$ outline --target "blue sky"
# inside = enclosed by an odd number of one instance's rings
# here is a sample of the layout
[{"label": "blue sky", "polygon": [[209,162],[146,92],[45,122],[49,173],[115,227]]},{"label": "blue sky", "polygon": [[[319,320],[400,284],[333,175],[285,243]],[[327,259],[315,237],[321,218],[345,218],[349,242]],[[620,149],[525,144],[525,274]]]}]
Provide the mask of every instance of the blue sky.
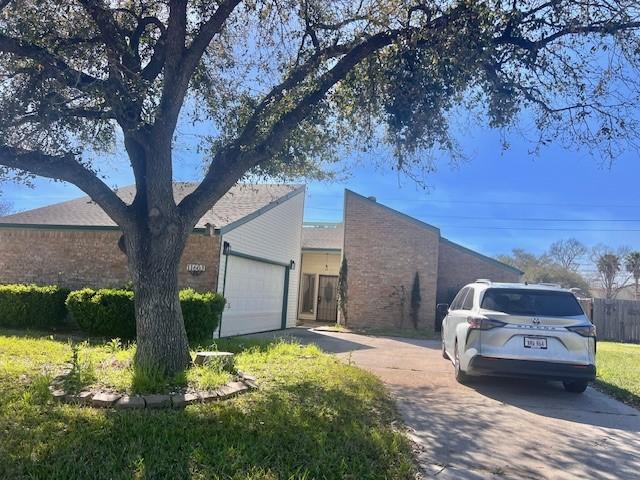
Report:
[{"label": "blue sky", "polygon": [[[462,146],[468,157],[467,161],[454,167],[443,161],[435,172],[426,178],[430,188],[425,191],[406,178],[400,178],[388,169],[372,168],[362,164],[353,168],[348,178],[336,183],[309,183],[306,201],[305,220],[310,221],[339,221],[342,215],[343,189],[348,188],[366,196],[375,195],[379,202],[439,227],[443,235],[455,241],[489,255],[505,254],[517,246],[541,254],[553,240],[574,236],[588,245],[603,243],[616,247],[623,244],[640,249],[640,196],[639,192],[640,166],[636,152],[631,151],[617,159],[610,168],[584,152],[569,151],[553,146],[542,150],[537,157],[528,153],[531,145],[516,136],[510,137],[511,149],[502,151],[500,134],[487,128],[478,126],[465,133]],[[3,197],[12,202],[15,210],[24,210],[76,197],[82,194],[73,186],[39,179],[35,189],[9,183],[3,186]],[[179,180],[196,180],[202,169],[196,153],[194,131],[182,132],[175,151],[176,166],[175,177]],[[107,182],[111,185],[124,185],[132,183],[132,177],[124,155],[119,153],[109,157],[103,171],[108,172]]]}]

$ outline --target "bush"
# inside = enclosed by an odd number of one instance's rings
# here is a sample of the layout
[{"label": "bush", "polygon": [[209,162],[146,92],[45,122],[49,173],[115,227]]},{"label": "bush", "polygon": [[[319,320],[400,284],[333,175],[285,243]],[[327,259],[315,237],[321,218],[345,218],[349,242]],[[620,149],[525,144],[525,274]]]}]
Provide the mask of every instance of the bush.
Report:
[{"label": "bush", "polygon": [[191,289],[185,289],[180,292],[179,296],[188,339],[193,342],[211,339],[213,333],[218,326],[220,317],[226,302],[222,296],[214,292],[199,293]]},{"label": "bush", "polygon": [[68,295],[66,304],[72,318],[82,330],[89,334],[94,335],[130,339],[135,338],[135,317],[132,291],[113,289],[103,289],[95,290],[86,288],[81,290],[73,291]]},{"label": "bush", "polygon": [[44,328],[58,326],[64,322],[67,312],[65,305],[65,300],[69,291],[55,286],[42,286],[18,284],[12,285],[0,285],[0,325],[7,327],[31,327]]},{"label": "bush", "polygon": [[[116,337],[124,339],[134,339],[136,334],[135,313],[133,299],[133,293],[129,290],[107,289],[94,290],[88,288],[71,292],[67,299],[67,307],[72,317],[83,331],[89,334],[108,337]],[[225,302],[222,296],[211,292],[199,293],[190,288],[180,291],[180,299],[186,331],[189,341],[194,342],[211,339],[213,333],[217,327]]]}]

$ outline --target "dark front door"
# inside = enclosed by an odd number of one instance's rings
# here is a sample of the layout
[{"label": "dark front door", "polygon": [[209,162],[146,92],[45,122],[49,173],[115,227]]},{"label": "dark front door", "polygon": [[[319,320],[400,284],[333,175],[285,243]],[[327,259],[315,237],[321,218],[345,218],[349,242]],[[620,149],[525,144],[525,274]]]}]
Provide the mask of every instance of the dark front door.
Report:
[{"label": "dark front door", "polygon": [[319,275],[317,312],[316,320],[326,322],[337,322],[337,290],[338,276],[329,276]]}]

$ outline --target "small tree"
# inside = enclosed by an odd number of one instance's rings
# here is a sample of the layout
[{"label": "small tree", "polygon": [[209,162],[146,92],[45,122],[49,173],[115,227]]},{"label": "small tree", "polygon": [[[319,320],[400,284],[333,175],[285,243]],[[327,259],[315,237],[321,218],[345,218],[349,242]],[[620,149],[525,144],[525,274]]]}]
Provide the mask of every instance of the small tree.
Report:
[{"label": "small tree", "polygon": [[632,275],[634,279],[635,289],[635,294],[634,298],[638,301],[639,293],[640,271],[640,251],[634,251],[626,255],[625,261],[625,266],[627,271]]},{"label": "small tree", "polygon": [[347,301],[348,297],[347,295],[348,291],[347,284],[348,268],[347,259],[345,255],[342,259],[341,265],[339,273],[338,284],[338,307],[341,313],[342,322],[346,327],[348,318],[347,313]]},{"label": "small tree", "polygon": [[597,260],[596,264],[601,285],[605,293],[605,298],[610,299],[614,299],[620,287],[617,282],[617,278],[621,270],[621,263],[620,256],[613,253],[603,253]]},{"label": "small tree", "polygon": [[551,260],[564,268],[564,269],[576,272],[579,267],[579,259],[587,253],[587,248],[581,242],[574,238],[569,238],[571,239],[557,241],[551,244],[547,255]]},{"label": "small tree", "polygon": [[414,277],[412,289],[411,294],[410,305],[411,309],[410,314],[411,318],[414,328],[418,329],[419,316],[419,312],[421,304],[420,281],[419,274],[416,270]]}]

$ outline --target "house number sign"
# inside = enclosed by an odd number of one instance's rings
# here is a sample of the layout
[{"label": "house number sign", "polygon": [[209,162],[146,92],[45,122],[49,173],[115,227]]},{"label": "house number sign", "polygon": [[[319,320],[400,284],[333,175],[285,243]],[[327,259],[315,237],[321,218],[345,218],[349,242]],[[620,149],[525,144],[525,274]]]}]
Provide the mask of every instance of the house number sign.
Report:
[{"label": "house number sign", "polygon": [[204,272],[206,268],[204,264],[199,264],[194,263],[190,264],[187,264],[187,271],[191,273],[193,275],[199,275]]}]

